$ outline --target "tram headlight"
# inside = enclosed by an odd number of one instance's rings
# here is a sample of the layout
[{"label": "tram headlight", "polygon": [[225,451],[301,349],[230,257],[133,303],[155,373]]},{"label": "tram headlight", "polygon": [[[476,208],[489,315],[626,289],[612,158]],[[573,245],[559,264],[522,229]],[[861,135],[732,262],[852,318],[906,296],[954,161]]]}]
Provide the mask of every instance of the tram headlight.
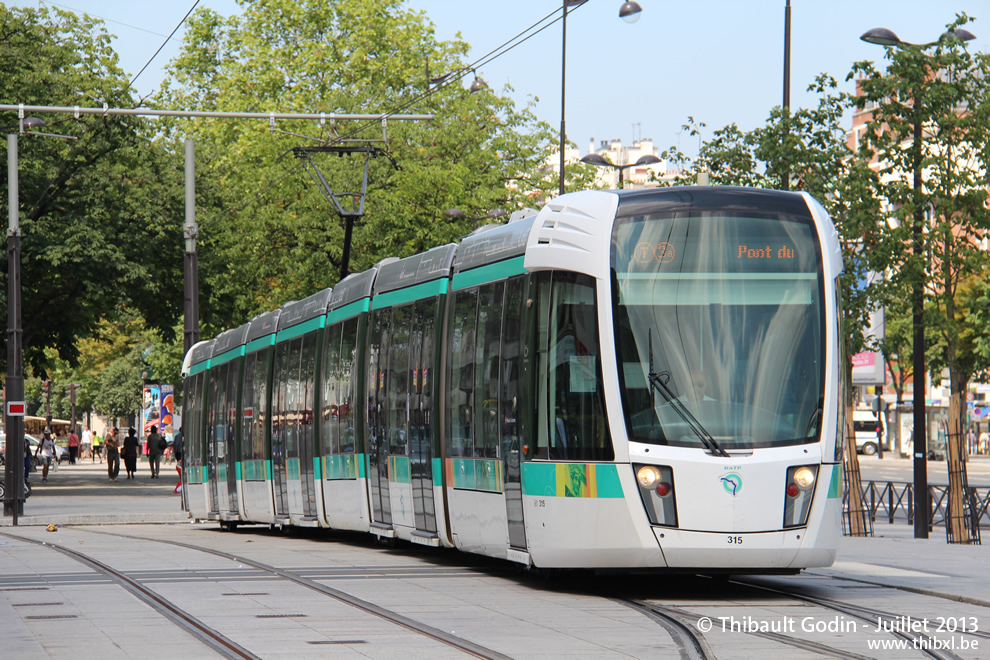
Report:
[{"label": "tram headlight", "polygon": [[795,466],[788,469],[785,484],[785,504],[783,525],[785,528],[802,526],[806,525],[814,495],[818,469],[817,465],[810,466]]},{"label": "tram headlight", "polygon": [[807,490],[812,487],[816,478],[816,472],[806,465],[798,468],[794,471],[793,480],[800,490]]},{"label": "tram headlight", "polygon": [[641,466],[636,473],[638,482],[642,488],[649,489],[654,488],[661,480],[660,470],[654,466]]},{"label": "tram headlight", "polygon": [[672,468],[668,466],[644,465],[634,465],[633,467],[643,504],[652,525],[677,526],[675,491]]}]

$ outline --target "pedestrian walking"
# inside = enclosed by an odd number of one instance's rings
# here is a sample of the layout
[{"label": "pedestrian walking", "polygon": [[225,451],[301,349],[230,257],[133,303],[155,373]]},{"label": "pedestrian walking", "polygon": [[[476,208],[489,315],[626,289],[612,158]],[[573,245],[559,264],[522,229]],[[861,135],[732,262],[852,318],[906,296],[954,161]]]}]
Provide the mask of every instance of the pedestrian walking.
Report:
[{"label": "pedestrian walking", "polygon": [[[173,453],[176,463],[176,469],[179,476],[179,480],[173,492],[181,495],[182,491],[182,470],[183,448],[183,435],[181,429],[176,431],[173,437],[173,446],[172,444]],[[185,508],[183,505],[183,511]]]},{"label": "pedestrian walking", "polygon": [[91,457],[91,463],[95,463],[98,457],[102,465],[103,459],[102,451],[103,439],[99,434],[94,432],[92,442],[93,449]]},{"label": "pedestrian walking", "polygon": [[117,427],[113,427],[107,434],[102,446],[106,455],[109,481],[113,482],[116,481],[120,467],[120,457],[119,452],[120,446],[118,434],[119,432]]},{"label": "pedestrian walking", "polygon": [[89,426],[85,426],[81,438],[79,459],[81,460],[88,456],[92,458],[93,446],[93,434]]},{"label": "pedestrian walking", "polygon": [[69,465],[75,465],[77,456],[79,452],[80,440],[73,427],[69,432],[67,440],[67,445],[69,453]]},{"label": "pedestrian walking", "polygon": [[132,426],[128,431],[128,435],[123,442],[122,453],[128,480],[134,478],[136,474],[136,469],[140,444],[135,430]]},{"label": "pedestrian walking", "polygon": [[153,425],[150,429],[150,433],[147,439],[147,443],[150,469],[152,478],[158,478],[160,470],[160,466],[162,455],[167,445],[166,439],[157,432],[157,426]]},{"label": "pedestrian walking", "polygon": [[46,428],[43,433],[43,438],[35,452],[35,456],[39,457],[42,467],[42,482],[47,482],[47,478],[52,461],[55,454],[55,443],[50,430]]}]

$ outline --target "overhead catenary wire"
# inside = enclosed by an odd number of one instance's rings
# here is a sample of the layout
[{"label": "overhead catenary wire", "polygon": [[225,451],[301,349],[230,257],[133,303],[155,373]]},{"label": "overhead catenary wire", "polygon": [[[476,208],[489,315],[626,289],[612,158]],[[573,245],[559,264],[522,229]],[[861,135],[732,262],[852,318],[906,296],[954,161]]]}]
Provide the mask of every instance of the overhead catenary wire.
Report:
[{"label": "overhead catenary wire", "polygon": [[[474,61],[447,74],[439,77],[443,82],[403,103],[390,113],[386,113],[384,117],[391,117],[393,113],[400,112],[428,98],[442,89],[460,80],[477,69],[509,52],[563,19],[563,8],[557,8],[497,47],[489,51]],[[368,128],[371,124],[363,124],[350,132],[338,136],[333,142],[340,141],[351,138]],[[569,15],[584,6],[583,4],[568,10]],[[539,26],[557,14],[553,20],[536,29]]]}]

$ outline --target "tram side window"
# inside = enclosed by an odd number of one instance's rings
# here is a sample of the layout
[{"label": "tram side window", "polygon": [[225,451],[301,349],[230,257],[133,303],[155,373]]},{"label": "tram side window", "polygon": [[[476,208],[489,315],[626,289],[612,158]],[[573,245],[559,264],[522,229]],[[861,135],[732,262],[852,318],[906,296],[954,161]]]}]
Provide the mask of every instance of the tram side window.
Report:
[{"label": "tram side window", "polygon": [[226,382],[227,399],[225,409],[225,436],[227,457],[232,460],[237,459],[235,450],[238,412],[238,377],[241,364],[239,359],[229,363]]},{"label": "tram side window", "polygon": [[297,417],[299,425],[299,435],[300,447],[309,447],[308,454],[312,453],[312,445],[314,441],[314,423],[316,356],[316,332],[311,332],[301,338],[300,370],[299,381],[299,399],[297,409]]},{"label": "tram side window", "polygon": [[243,378],[241,388],[241,409],[239,413],[239,420],[241,437],[240,454],[239,459],[243,461],[253,459],[252,432],[251,426],[254,412],[252,405],[254,394],[254,378],[257,362],[257,353],[251,353],[244,358],[244,365]]},{"label": "tram side window", "polygon": [[432,410],[431,367],[434,355],[433,346],[434,321],[438,299],[433,298],[418,302],[416,308],[416,339],[413,346],[417,346],[413,375],[414,381],[413,388],[414,394],[419,396],[418,408],[413,411],[415,428],[419,441],[427,449],[432,450],[431,415]]},{"label": "tram side window", "polygon": [[479,292],[475,368],[476,382],[474,404],[476,431],[475,455],[480,457],[495,458],[499,455],[498,449],[499,441],[498,406],[500,371],[500,349],[504,283],[499,282],[479,287]]},{"label": "tram side window", "polygon": [[447,437],[447,456],[474,456],[474,442],[473,406],[475,385],[476,329],[478,298],[477,288],[456,292],[450,330],[450,366],[448,374],[448,390],[450,399],[448,405],[449,425]]},{"label": "tram side window", "polygon": [[[241,443],[241,455],[243,461],[256,461],[265,459],[265,425],[267,417],[267,399],[270,349],[267,348],[247,355],[245,359],[244,375],[241,398],[242,404]],[[251,470],[244,473],[247,480],[264,480],[265,472]]]},{"label": "tram side window", "polygon": [[339,429],[340,373],[341,324],[336,324],[326,329],[326,342],[323,357],[321,400],[321,454],[328,455],[340,453],[340,446]]},{"label": "tram side window", "polygon": [[550,305],[550,326],[548,353],[549,368],[547,393],[552,413],[549,420],[549,456],[550,460],[585,461],[613,460],[614,456],[608,430],[605,407],[593,280],[583,275],[554,272]]},{"label": "tram side window", "polygon": [[408,408],[410,388],[409,376],[410,360],[410,331],[413,315],[413,305],[404,305],[392,309],[392,329],[390,339],[388,370],[388,397],[387,406],[389,413],[389,454],[394,455],[407,455],[409,413]]},{"label": "tram side window", "polygon": [[503,456],[515,457],[518,461],[519,442],[518,437],[519,392],[521,364],[521,316],[523,301],[523,293],[524,277],[517,277],[508,281],[506,288],[501,353],[501,387],[499,417],[498,422],[501,426],[501,451]]},{"label": "tram side window", "polygon": [[358,361],[361,357],[361,353],[356,347],[357,339],[358,322],[357,318],[352,318],[342,324],[340,353],[337,372],[338,393],[337,408],[339,445],[337,451],[344,453],[355,453],[355,427],[356,423],[354,406],[359,397],[356,391],[358,384],[356,376],[358,372]]},{"label": "tram side window", "polygon": [[226,428],[225,410],[227,406],[226,391],[227,375],[231,363],[226,363],[211,369],[210,376],[210,393],[208,405],[208,417],[209,421],[208,438],[211,443],[211,451],[213,458],[219,460],[225,458]]},{"label": "tram side window", "polygon": [[187,473],[187,479],[192,483],[202,483],[202,473],[200,469],[203,463],[203,436],[202,432],[203,416],[203,389],[205,372],[201,372],[190,379],[190,386],[188,395],[189,421],[183,423],[183,432],[186,438],[184,462],[187,467],[191,468]]},{"label": "tram side window", "polygon": [[368,392],[368,439],[376,444],[373,452],[380,453],[383,443],[388,443],[385,435],[387,422],[386,396],[388,365],[387,357],[390,340],[391,308],[372,311],[368,344],[368,365],[367,370]]},{"label": "tram side window", "polygon": [[286,430],[287,396],[288,362],[287,357],[289,345],[285,342],[277,345],[275,351],[272,405],[272,427],[273,451],[279,454],[273,458],[284,461],[284,441]]},{"label": "tram side window", "polygon": [[300,337],[288,342],[286,382],[285,439],[286,457],[299,459],[300,436],[299,417],[303,405],[302,386],[300,375],[300,368],[302,348]]}]

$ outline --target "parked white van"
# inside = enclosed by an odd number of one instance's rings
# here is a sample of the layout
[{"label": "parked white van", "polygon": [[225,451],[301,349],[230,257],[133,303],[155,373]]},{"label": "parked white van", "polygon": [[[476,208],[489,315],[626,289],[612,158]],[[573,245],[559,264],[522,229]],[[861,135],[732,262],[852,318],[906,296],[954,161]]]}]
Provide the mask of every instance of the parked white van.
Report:
[{"label": "parked white van", "polygon": [[864,410],[854,410],[853,415],[853,428],[856,441],[857,451],[865,455],[872,455],[878,452],[878,426],[881,430],[881,435],[884,447],[887,447],[886,429],[883,422],[883,415],[878,419],[872,411]]}]

